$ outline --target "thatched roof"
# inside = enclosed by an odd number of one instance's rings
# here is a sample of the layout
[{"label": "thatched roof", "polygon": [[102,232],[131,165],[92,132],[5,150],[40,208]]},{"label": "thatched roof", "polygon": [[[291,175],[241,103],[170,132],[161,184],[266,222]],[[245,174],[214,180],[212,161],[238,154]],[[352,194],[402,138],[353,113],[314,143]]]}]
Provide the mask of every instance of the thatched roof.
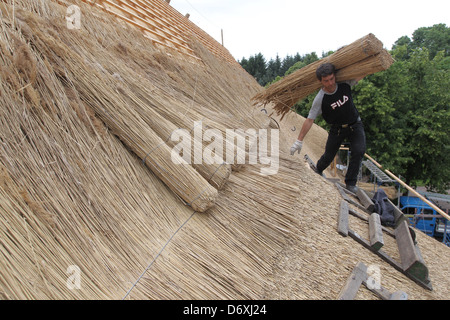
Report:
[{"label": "thatched roof", "polygon": [[[212,206],[204,212],[195,211],[154,168],[143,161],[155,143],[168,140],[161,120],[168,126],[191,129],[194,121],[202,121],[214,128],[267,128],[269,120],[265,114],[252,106],[251,99],[261,88],[243,69],[218,58],[195,40],[190,45],[200,60],[192,61],[179,54],[158,49],[137,29],[111,20],[110,16],[81,2],[77,3],[83,12],[82,30],[68,30],[65,19],[67,4],[48,1],[15,0],[15,7],[1,2],[0,63],[1,144],[0,163],[0,298],[5,299],[215,299],[335,299],[357,262],[380,266],[382,286],[392,292],[403,289],[411,299],[444,299],[449,295],[449,249],[437,241],[419,233],[418,240],[433,283],[433,292],[422,288],[348,237],[344,238],[336,232],[336,223],[341,197],[335,186],[312,172],[301,157],[290,157],[287,152],[304,119],[292,113],[284,119],[280,129],[280,167],[277,175],[264,176],[260,174],[261,164],[244,166],[232,172],[216,195]],[[325,130],[314,127],[305,143],[304,151],[317,161],[326,138]],[[186,190],[196,190],[203,178],[189,171],[195,179],[186,184]],[[73,265],[80,269],[80,289],[72,287]],[[349,222],[363,236],[368,229],[365,223],[355,219]],[[399,258],[395,246],[388,241],[386,251],[395,258]],[[373,294],[362,289],[358,298],[373,299]]]}]

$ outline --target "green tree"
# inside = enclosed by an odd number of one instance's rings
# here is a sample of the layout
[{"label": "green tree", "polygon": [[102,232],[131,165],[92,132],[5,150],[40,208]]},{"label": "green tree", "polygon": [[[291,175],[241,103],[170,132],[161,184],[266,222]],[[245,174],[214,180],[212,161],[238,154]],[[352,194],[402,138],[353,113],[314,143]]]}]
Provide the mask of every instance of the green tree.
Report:
[{"label": "green tree", "polygon": [[450,94],[448,90],[450,86],[450,77],[449,70],[440,68],[444,57],[444,51],[439,51],[431,61],[430,54],[427,48],[415,49],[411,56],[409,68],[410,80],[410,107],[407,113],[408,150],[415,161],[408,162],[405,174],[415,184],[421,180],[430,189],[442,192],[450,187],[450,176],[449,172],[450,164],[449,152],[450,140],[450,112],[449,108]]},{"label": "green tree", "polygon": [[396,50],[400,47],[405,46],[400,56],[397,52],[397,59],[408,60],[413,50],[421,48],[428,48],[430,55],[430,59],[433,59],[439,51],[444,51],[444,56],[446,57],[450,56],[450,29],[444,24],[436,24],[431,27],[422,27],[417,29],[413,34],[412,40],[407,36],[403,36],[398,39],[393,46],[392,50]]},{"label": "green tree", "polygon": [[319,59],[315,52],[302,56],[298,53],[293,56],[287,55],[283,60],[277,55],[275,59],[271,59],[266,63],[264,56],[260,53],[247,59],[245,57],[238,61],[244,69],[258,81],[262,86],[266,86],[276,80],[279,79],[287,73],[292,66],[299,62],[304,62],[308,64]]},{"label": "green tree", "polygon": [[282,64],[282,62],[279,56],[277,55],[275,59],[276,60],[272,59],[268,62],[265,73],[261,80],[260,84],[264,85],[279,75],[280,75]]},{"label": "green tree", "polygon": [[376,157],[378,161],[384,165],[393,168],[395,171],[412,158],[407,157],[402,150],[404,143],[404,137],[399,123],[399,119],[395,117],[395,110],[394,103],[390,98],[385,85],[386,74],[377,74],[360,81],[353,89],[354,95],[354,102],[360,112],[365,128],[367,139],[367,153]]},{"label": "green tree", "polygon": [[366,78],[355,88],[355,99],[365,118],[370,121],[365,121],[368,140],[368,151],[387,167],[406,178],[406,182],[411,185],[425,184],[430,190],[444,192],[448,189],[450,179],[449,168],[450,164],[448,155],[450,134],[449,130],[450,116],[448,107],[450,78],[443,50],[431,60],[428,48],[413,49],[408,60],[402,60],[407,44],[396,46],[392,53],[397,60],[387,71],[376,74]]},{"label": "green tree", "polygon": [[450,29],[444,24],[437,24],[430,27],[423,27],[416,30],[413,34],[413,40],[411,43],[411,48],[413,49],[426,47],[428,49],[430,54],[430,58],[432,59],[436,56],[438,52],[443,50],[445,56],[450,56]]},{"label": "green tree", "polygon": [[244,58],[239,62],[244,69],[251,75],[262,85],[263,85],[264,78],[266,73],[266,61],[262,53],[259,53],[254,56],[252,56],[248,59]]}]

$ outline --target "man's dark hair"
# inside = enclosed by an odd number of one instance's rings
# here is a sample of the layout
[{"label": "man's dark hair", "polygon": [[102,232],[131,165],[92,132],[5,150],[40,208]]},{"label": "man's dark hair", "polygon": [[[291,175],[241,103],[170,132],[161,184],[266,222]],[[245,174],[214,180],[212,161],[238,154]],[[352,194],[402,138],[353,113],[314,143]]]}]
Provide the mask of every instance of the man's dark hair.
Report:
[{"label": "man's dark hair", "polygon": [[322,79],[322,77],[328,76],[336,73],[335,67],[333,64],[329,63],[324,63],[319,66],[316,71],[316,75],[319,81],[323,80]]}]

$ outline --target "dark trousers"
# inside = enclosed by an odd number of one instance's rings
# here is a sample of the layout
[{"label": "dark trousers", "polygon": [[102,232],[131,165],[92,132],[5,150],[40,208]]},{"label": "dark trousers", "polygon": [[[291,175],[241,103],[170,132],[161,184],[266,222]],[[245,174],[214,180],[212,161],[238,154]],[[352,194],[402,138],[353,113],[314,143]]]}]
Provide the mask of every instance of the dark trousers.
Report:
[{"label": "dark trousers", "polygon": [[364,127],[362,122],[359,121],[354,124],[345,128],[337,126],[332,126],[326,143],[325,152],[317,163],[317,169],[319,173],[322,173],[331,163],[334,159],[343,141],[347,139],[350,143],[351,156],[350,157],[349,165],[345,179],[346,185],[355,186],[359,172],[360,166],[366,150],[366,141]]}]

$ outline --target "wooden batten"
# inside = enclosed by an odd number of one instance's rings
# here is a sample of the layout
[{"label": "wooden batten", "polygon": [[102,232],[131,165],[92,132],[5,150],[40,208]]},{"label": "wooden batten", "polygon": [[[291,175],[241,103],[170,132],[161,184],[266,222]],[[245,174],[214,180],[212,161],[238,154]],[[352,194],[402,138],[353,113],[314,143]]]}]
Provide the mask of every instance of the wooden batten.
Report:
[{"label": "wooden batten", "polygon": [[349,209],[347,201],[343,200],[342,200],[340,204],[340,208],[338,218],[338,233],[344,236],[348,236],[348,225]]},{"label": "wooden batten", "polygon": [[379,250],[380,248],[384,246],[383,236],[383,232],[380,217],[378,213],[372,213],[369,218],[369,229],[370,243],[371,247],[375,250]]},{"label": "wooden batten", "polygon": [[372,200],[370,198],[365,191],[360,188],[358,188],[356,194],[358,198],[362,204],[365,208],[367,210],[370,212],[373,212],[374,210],[374,204]]},{"label": "wooden batten", "polygon": [[425,283],[429,283],[429,275],[427,266],[425,264],[416,244],[415,244],[411,235],[410,229],[406,221],[404,221],[396,228],[396,239],[398,247],[401,260],[401,265],[404,271],[421,281]]}]

